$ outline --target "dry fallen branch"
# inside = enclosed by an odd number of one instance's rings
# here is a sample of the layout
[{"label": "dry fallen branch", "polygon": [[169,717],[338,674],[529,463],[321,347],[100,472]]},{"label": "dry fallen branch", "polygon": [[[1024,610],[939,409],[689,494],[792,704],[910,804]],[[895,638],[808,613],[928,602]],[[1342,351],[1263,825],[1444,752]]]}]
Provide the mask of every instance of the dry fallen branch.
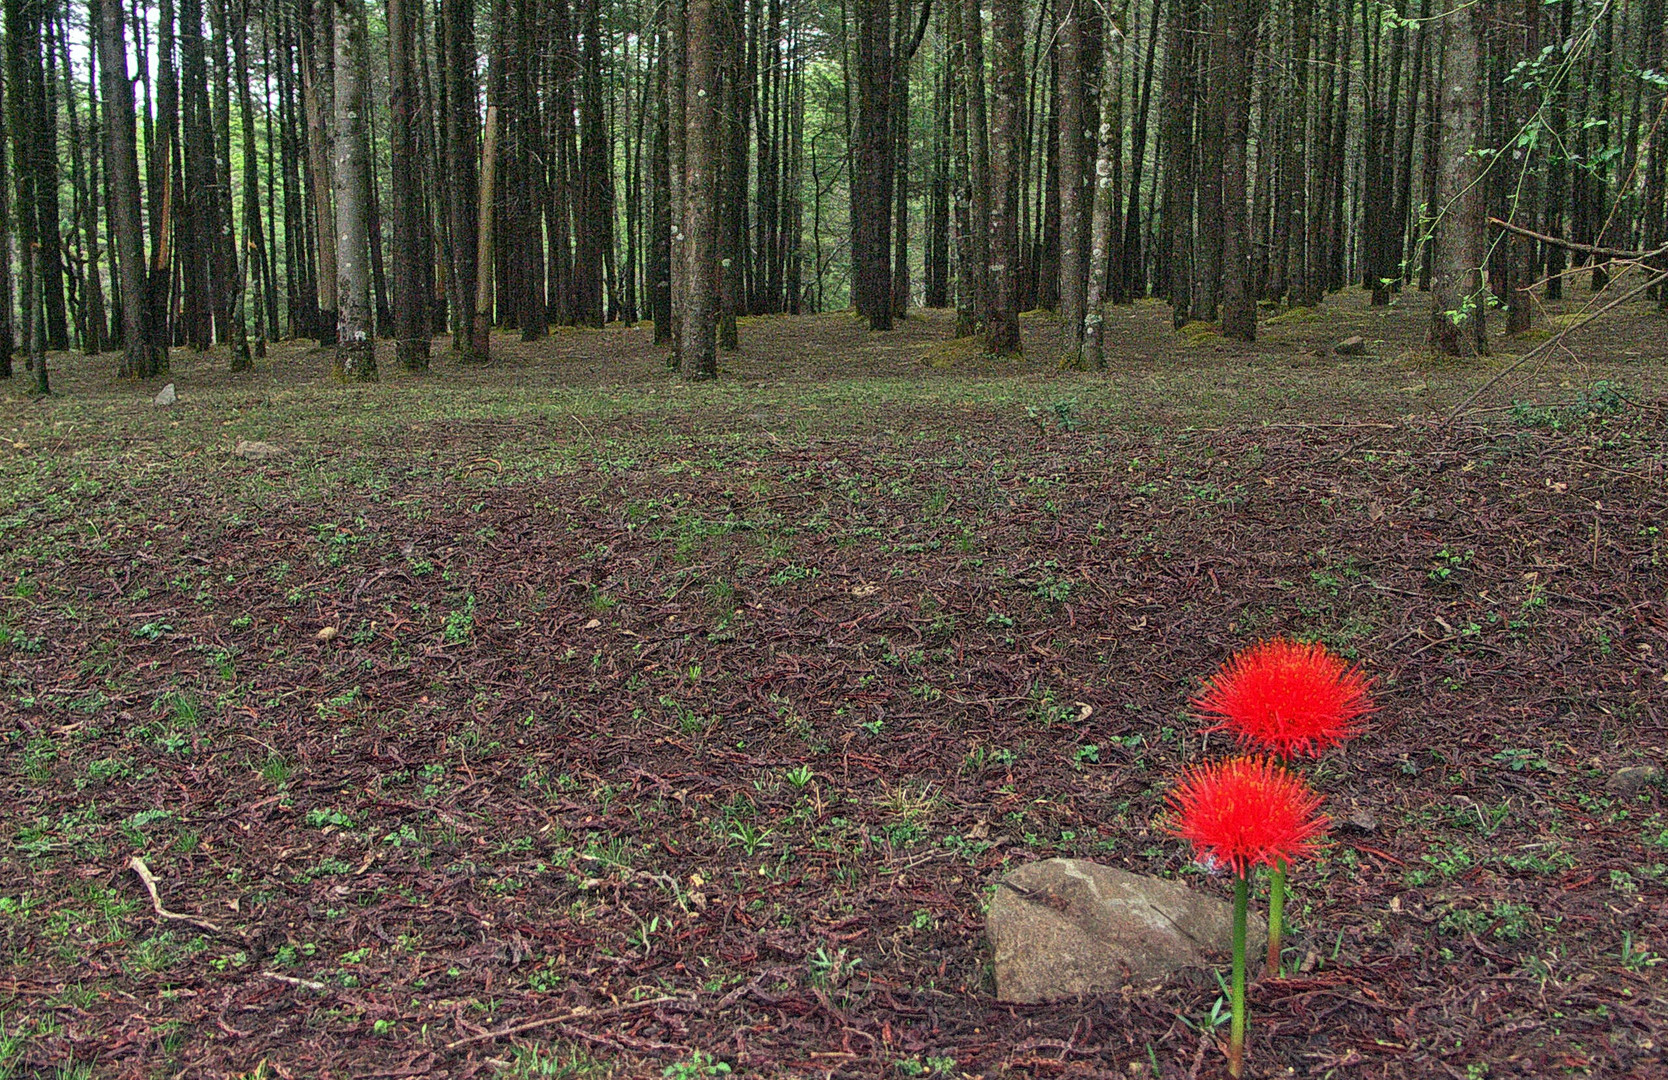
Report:
[{"label": "dry fallen branch", "polygon": [[195,916],[168,911],[161,902],[156,878],[143,859],[136,855],[130,857],[128,867],[137,874],[147,890],[156,914],[161,918],[189,923],[214,933],[221,933],[220,928],[212,922]]},{"label": "dry fallen branch", "polygon": [[598,1010],[581,1007],[559,1015],[519,1023],[458,1040],[447,1045],[446,1050],[454,1050],[465,1045],[492,1040],[547,1026],[562,1025],[575,1020],[594,1020],[641,1009],[686,1000],[678,997],[665,996]]},{"label": "dry fallen branch", "polygon": [[261,972],[262,977],[292,985],[321,992],[326,991],[330,988],[321,982],[281,974],[273,972]]}]

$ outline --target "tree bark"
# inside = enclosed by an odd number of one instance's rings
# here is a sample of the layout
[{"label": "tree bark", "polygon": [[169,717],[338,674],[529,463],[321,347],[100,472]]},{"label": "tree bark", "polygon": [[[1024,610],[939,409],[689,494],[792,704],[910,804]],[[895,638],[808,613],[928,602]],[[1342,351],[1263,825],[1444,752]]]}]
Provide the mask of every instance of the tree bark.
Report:
[{"label": "tree bark", "polygon": [[409,0],[387,0],[387,17],[389,48],[390,126],[390,208],[393,255],[394,330],[396,361],[406,371],[428,370],[430,337],[418,253],[420,199],[417,186],[421,171],[415,148],[413,124],[414,87],[412,47],[413,14]]},{"label": "tree bark", "polygon": [[1247,342],[1256,340],[1256,305],[1253,283],[1251,224],[1247,216],[1246,164],[1253,57],[1264,0],[1230,0],[1223,37],[1224,120],[1221,198],[1223,211],[1221,232],[1223,280],[1221,322],[1224,337]]},{"label": "tree bark", "polygon": [[487,362],[491,357],[490,337],[495,303],[495,211],[498,150],[499,114],[497,106],[488,105],[482,143],[476,215],[475,262],[478,269],[471,322],[471,337],[467,357],[472,362]]},{"label": "tree bark", "polygon": [[716,322],[718,294],[717,235],[717,174],[719,135],[715,95],[721,39],[716,0],[688,0],[686,75],[686,203],[684,229],[687,261],[681,356],[684,376],[695,382],[717,377]]},{"label": "tree bark", "polygon": [[42,177],[39,143],[44,139],[36,108],[43,93],[44,73],[41,66],[44,0],[5,0],[6,127],[12,143],[15,166],[15,207],[21,268],[20,283],[23,345],[27,366],[34,378],[33,393],[44,396],[51,392],[45,357],[44,322],[40,268],[39,194]]},{"label": "tree bark", "polygon": [[990,138],[987,110],[983,17],[981,0],[950,0],[963,3],[962,33],[964,45],[969,173],[969,221],[965,236],[967,251],[961,262],[969,272],[968,301],[977,323],[983,327],[992,303],[990,264],[991,258],[991,207]]},{"label": "tree bark", "polygon": [[[1057,0],[1058,18],[1056,30],[1058,55],[1057,68],[1059,195],[1060,213],[1059,314],[1068,354],[1077,351],[1083,343],[1086,277],[1081,240],[1083,235],[1082,204],[1085,180],[1085,81],[1082,56],[1083,36],[1078,17],[1078,0]],[[1111,85],[1104,85],[1101,98],[1113,97]],[[1110,134],[1110,123],[1103,130]],[[1097,190],[1099,161],[1097,154]]]},{"label": "tree bark", "polygon": [[376,381],[377,374],[369,261],[367,147],[362,69],[366,35],[365,14],[362,0],[334,0],[334,153],[336,298],[338,315],[334,371],[344,381]]},{"label": "tree bark", "polygon": [[449,217],[452,253],[451,279],[454,349],[464,359],[486,359],[472,355],[473,319],[477,286],[477,143],[479,123],[475,69],[474,0],[441,0],[442,78],[446,93],[445,135],[447,172],[446,207]]},{"label": "tree bark", "polygon": [[8,49],[0,60],[0,101],[0,380],[13,378],[13,355],[16,345],[16,335],[13,320],[14,297],[11,265],[12,237],[10,209],[11,199],[11,178],[7,165],[5,147],[13,117],[4,83],[11,76],[10,53]]},{"label": "tree bark", "polygon": [[1172,323],[1178,329],[1188,321],[1192,308],[1193,201],[1194,25],[1197,15],[1197,0],[1172,0],[1166,32],[1162,149],[1165,164],[1163,211],[1165,290],[1172,309]]},{"label": "tree bark", "polygon": [[1118,118],[1115,95],[1108,91],[1121,80],[1122,33],[1116,25],[1108,22],[1103,31],[1102,82],[1090,234],[1090,248],[1079,366],[1087,370],[1105,368],[1103,312],[1112,260],[1111,250],[1119,210],[1117,192],[1113,180],[1114,153],[1118,142],[1113,129]]},{"label": "tree bark", "polygon": [[994,0],[992,37],[996,119],[991,135],[990,305],[986,314],[986,345],[996,357],[1017,355],[1021,350],[1018,295],[1019,231],[1018,191],[1021,180],[1020,163],[1020,111],[1023,93],[1023,20],[1020,0]]},{"label": "tree bark", "polygon": [[1441,160],[1437,204],[1436,248],[1429,341],[1434,351],[1451,356],[1473,356],[1487,353],[1486,324],[1487,298],[1481,277],[1484,235],[1484,189],[1476,149],[1482,129],[1481,58],[1481,18],[1474,5],[1462,5],[1443,18],[1444,55],[1441,73]]},{"label": "tree bark", "polygon": [[857,97],[854,167],[850,177],[850,202],[853,218],[853,298],[858,314],[867,318],[873,331],[891,330],[893,319],[891,288],[892,195],[895,179],[892,169],[895,162],[892,130],[894,85],[890,67],[894,57],[889,41],[892,31],[892,0],[855,0],[854,9],[857,34],[856,67]]}]

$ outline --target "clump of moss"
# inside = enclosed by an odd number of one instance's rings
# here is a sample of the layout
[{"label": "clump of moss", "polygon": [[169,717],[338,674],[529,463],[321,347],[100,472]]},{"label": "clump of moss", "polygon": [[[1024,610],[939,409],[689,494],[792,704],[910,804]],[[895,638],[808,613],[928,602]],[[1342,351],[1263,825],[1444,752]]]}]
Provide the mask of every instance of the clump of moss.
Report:
[{"label": "clump of moss", "polygon": [[977,335],[934,342],[923,348],[918,355],[922,364],[935,368],[948,368],[964,362],[976,359],[983,355],[982,341]]},{"label": "clump of moss", "polygon": [[1219,323],[1200,321],[1192,321],[1185,324],[1179,329],[1179,333],[1184,337],[1190,346],[1200,346],[1224,342],[1226,340],[1220,331]]}]

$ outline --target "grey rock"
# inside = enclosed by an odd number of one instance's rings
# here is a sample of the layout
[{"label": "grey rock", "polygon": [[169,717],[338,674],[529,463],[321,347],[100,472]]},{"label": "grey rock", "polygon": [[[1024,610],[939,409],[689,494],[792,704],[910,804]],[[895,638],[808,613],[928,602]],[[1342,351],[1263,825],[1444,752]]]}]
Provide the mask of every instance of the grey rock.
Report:
[{"label": "grey rock", "polygon": [[1352,356],[1364,355],[1368,349],[1365,339],[1358,335],[1352,335],[1337,343],[1334,347],[1335,353],[1339,355]]},{"label": "grey rock", "polygon": [[159,406],[170,406],[176,404],[177,398],[175,384],[169,383],[154,397],[153,404]]},{"label": "grey rock", "polygon": [[1358,808],[1348,814],[1338,825],[1339,831],[1367,834],[1375,833],[1379,827],[1379,822],[1376,816],[1371,811]]},{"label": "grey rock", "polygon": [[1663,777],[1663,770],[1655,766],[1634,766],[1619,769],[1611,776],[1607,784],[1607,789],[1626,796],[1635,795],[1648,786],[1660,783]]},{"label": "grey rock", "polygon": [[[998,1001],[1025,1003],[1049,1002],[1117,989],[1132,982],[1151,982],[1181,968],[1207,965],[1232,947],[1232,905],[1166,880],[1142,876],[1084,860],[1050,859],[1021,866],[999,882],[987,915],[987,933],[992,946]],[[1248,943],[1266,941],[1266,923],[1253,915],[1248,931]]]},{"label": "grey rock", "polygon": [[266,461],[281,455],[285,452],[283,448],[273,444],[264,442],[243,440],[238,443],[234,451],[236,455],[247,460],[256,461]]}]

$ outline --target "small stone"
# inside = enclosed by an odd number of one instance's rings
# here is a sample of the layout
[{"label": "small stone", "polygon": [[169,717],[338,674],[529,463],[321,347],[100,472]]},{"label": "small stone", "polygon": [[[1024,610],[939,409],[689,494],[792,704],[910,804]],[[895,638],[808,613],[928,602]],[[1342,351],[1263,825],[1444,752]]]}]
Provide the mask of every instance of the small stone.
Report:
[{"label": "small stone", "polygon": [[284,449],[276,445],[264,442],[243,440],[238,443],[234,452],[239,457],[253,461],[265,461],[283,455]]},{"label": "small stone", "polygon": [[1663,777],[1663,771],[1655,766],[1635,766],[1618,769],[1607,782],[1607,789],[1626,796],[1638,794],[1644,787],[1660,783]]},{"label": "small stone", "polygon": [[1352,335],[1335,344],[1334,350],[1337,355],[1352,356],[1364,355],[1367,350],[1366,342],[1364,338],[1358,335]]},{"label": "small stone", "polygon": [[177,396],[175,384],[169,382],[153,399],[153,404],[157,406],[171,406],[177,402]]},{"label": "small stone", "polygon": [[1339,831],[1363,834],[1370,834],[1376,832],[1379,827],[1379,822],[1375,815],[1365,809],[1356,809],[1349,814],[1339,824]]},{"label": "small stone", "polygon": [[[997,997],[999,1001],[1030,1003],[1055,1001],[1115,990],[1132,982],[1152,982],[1180,968],[1208,965],[1232,947],[1232,905],[1171,881],[1138,875],[1084,860],[1052,859],[1023,865],[1000,880],[987,916],[987,934],[993,948]],[[1266,925],[1254,916],[1248,933],[1251,940],[1266,940]]]}]

